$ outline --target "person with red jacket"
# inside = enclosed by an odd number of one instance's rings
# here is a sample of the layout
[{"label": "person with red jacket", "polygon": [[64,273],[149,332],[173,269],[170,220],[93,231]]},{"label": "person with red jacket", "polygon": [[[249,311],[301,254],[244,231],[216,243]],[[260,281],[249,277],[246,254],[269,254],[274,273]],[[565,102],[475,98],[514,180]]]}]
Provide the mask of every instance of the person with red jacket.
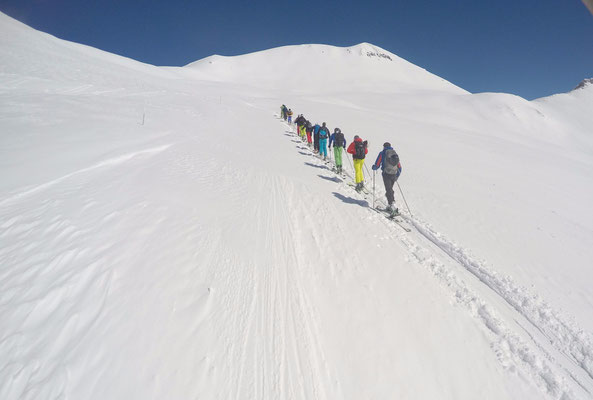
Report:
[{"label": "person with red jacket", "polygon": [[355,172],[356,191],[361,191],[364,187],[364,178],[362,169],[363,167],[365,157],[368,152],[368,148],[367,147],[368,143],[366,140],[364,141],[357,135],[356,135],[353,142],[348,146],[347,153],[354,155],[353,156],[353,161]]}]

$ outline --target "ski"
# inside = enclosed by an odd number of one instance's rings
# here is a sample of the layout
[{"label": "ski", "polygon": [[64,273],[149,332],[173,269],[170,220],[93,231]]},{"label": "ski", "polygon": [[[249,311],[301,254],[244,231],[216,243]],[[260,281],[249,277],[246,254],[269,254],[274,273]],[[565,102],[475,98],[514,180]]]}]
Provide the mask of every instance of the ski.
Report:
[{"label": "ski", "polygon": [[406,226],[405,225],[404,221],[400,219],[394,218],[387,218],[389,219],[396,223],[399,226],[405,231],[409,233],[410,231],[411,233],[411,229]]},{"label": "ski", "polygon": [[370,193],[367,188],[363,186],[364,187],[360,190],[356,190],[356,183],[352,182],[347,182],[348,185],[354,188],[357,192],[366,196],[371,195],[371,191]]},{"label": "ski", "polygon": [[394,222],[407,232],[411,232],[411,229],[405,225],[405,222],[401,219],[396,217],[400,216],[399,212],[395,214],[393,214],[388,210],[384,208],[375,207],[377,208],[371,208],[374,210],[379,213],[383,215],[389,220]]},{"label": "ski", "polygon": [[347,178],[346,174],[342,173],[339,173],[334,166],[332,169],[331,169],[333,173],[334,173],[339,177],[343,179],[346,179]]}]

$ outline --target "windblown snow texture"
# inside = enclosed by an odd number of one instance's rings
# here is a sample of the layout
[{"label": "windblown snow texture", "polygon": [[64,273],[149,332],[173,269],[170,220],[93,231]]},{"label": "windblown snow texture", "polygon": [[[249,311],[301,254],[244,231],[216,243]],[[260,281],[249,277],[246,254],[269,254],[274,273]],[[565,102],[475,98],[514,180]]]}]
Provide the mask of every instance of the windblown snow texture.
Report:
[{"label": "windblown snow texture", "polygon": [[[288,46],[236,57],[213,56],[181,68],[156,67],[55,38],[0,14],[0,399],[162,399],[167,398],[240,399],[593,399],[593,274],[589,265],[593,257],[593,135],[593,87],[586,83],[577,90],[529,102],[513,95],[488,93],[474,95],[370,43],[343,48],[321,45]],[[357,193],[348,183],[354,173],[348,157],[344,154],[344,175],[337,175],[294,135],[294,129],[276,116],[282,103],[316,123],[340,128],[349,142],[357,134],[370,142],[367,168],[387,140],[399,153],[404,170],[399,180],[411,210],[406,207],[396,189],[396,202],[409,233],[369,206],[385,204],[381,178],[366,174],[367,193]],[[306,68],[312,58],[317,68]]]}]

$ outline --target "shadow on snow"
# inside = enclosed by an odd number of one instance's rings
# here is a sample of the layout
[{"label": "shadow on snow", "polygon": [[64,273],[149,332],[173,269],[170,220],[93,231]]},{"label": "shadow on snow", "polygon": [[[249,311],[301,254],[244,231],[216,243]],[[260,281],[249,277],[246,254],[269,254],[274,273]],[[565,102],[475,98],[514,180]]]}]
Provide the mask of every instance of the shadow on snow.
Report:
[{"label": "shadow on snow", "polygon": [[317,175],[321,178],[325,180],[337,183],[339,183],[343,182],[340,178],[336,177],[330,177],[332,178],[325,176],[321,175]]},{"label": "shadow on snow", "polygon": [[368,201],[364,200],[360,200],[349,197],[347,197],[341,194],[336,192],[332,192],[332,194],[340,200],[346,203],[351,204],[359,205],[359,206],[367,208],[369,207],[369,205]]},{"label": "shadow on snow", "polygon": [[307,162],[304,163],[304,164],[315,168],[322,169],[330,169],[325,165],[318,165]]}]

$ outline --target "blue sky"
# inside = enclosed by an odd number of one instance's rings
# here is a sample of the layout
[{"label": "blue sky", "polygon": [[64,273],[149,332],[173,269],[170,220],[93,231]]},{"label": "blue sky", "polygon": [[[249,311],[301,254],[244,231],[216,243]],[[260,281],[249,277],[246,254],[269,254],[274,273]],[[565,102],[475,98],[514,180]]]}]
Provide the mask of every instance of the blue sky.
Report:
[{"label": "blue sky", "polygon": [[476,0],[440,1],[318,1],[306,0],[290,2],[187,0],[125,0],[82,1],[70,0],[0,0],[1,11],[33,27],[61,38],[85,44],[151,64],[180,66],[213,54],[236,55],[289,44],[316,43],[346,46],[367,42],[380,46],[472,92],[491,91],[513,93],[531,99],[570,90],[585,78],[593,77],[593,17],[579,0],[501,0],[494,2]]}]

